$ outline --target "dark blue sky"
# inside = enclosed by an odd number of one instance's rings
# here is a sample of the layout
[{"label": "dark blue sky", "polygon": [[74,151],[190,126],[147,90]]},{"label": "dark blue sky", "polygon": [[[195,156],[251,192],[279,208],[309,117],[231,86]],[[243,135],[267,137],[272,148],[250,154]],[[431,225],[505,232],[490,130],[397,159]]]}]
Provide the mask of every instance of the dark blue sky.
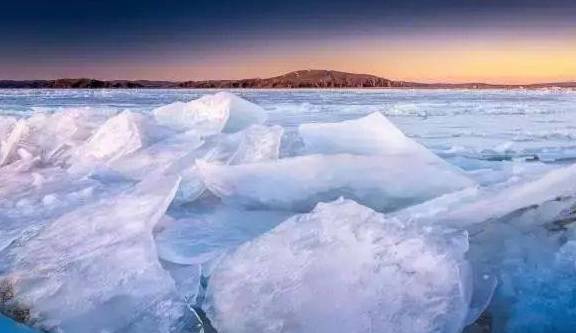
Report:
[{"label": "dark blue sky", "polygon": [[[205,57],[218,57],[233,50],[235,45],[242,44],[244,53],[252,51],[256,58],[259,53],[258,46],[287,40],[296,45],[298,40],[305,42],[343,37],[360,39],[380,36],[384,38],[396,39],[406,34],[426,33],[430,29],[458,34],[463,31],[478,34],[494,35],[502,31],[527,31],[536,35],[557,34],[571,34],[576,21],[576,1],[560,0],[551,1],[519,0],[411,0],[386,1],[366,0],[345,1],[337,0],[315,1],[311,0],[271,1],[189,0],[185,1],[109,0],[66,0],[50,1],[22,0],[18,1],[3,1],[0,5],[0,78],[49,77],[73,75],[111,76],[104,70],[108,65],[120,77],[122,64],[132,65],[125,76],[132,77],[139,73],[146,76],[160,74],[163,61],[181,64],[189,57],[191,67],[199,67]],[[155,66],[155,70],[147,74],[144,66]],[[178,76],[167,71],[166,78]]]}]

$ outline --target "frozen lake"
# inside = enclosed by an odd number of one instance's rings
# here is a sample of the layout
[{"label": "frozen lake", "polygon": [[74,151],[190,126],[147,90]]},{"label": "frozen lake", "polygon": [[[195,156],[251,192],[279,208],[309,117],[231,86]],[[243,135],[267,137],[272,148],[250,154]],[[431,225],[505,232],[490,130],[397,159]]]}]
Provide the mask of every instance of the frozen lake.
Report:
[{"label": "frozen lake", "polygon": [[[324,333],[341,332],[457,333],[465,329],[481,333],[570,332],[576,325],[576,229],[576,90],[231,90],[234,95],[210,90],[0,90],[0,312],[48,332],[90,332],[139,333],[198,332],[198,324],[208,328],[207,317],[220,333]],[[20,327],[0,317],[0,331]]]}]

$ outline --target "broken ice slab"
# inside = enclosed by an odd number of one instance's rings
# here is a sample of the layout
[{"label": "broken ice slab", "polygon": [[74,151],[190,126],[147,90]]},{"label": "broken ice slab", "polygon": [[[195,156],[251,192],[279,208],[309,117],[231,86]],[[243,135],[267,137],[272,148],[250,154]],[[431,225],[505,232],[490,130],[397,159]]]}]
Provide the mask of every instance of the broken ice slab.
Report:
[{"label": "broken ice slab", "polygon": [[233,94],[225,92],[220,92],[213,95],[206,95],[198,99],[187,102],[177,102],[157,108],[153,112],[155,119],[159,124],[170,127],[177,130],[183,131],[192,129],[203,135],[210,135],[222,132],[235,132],[243,129],[253,124],[261,124],[265,122],[266,118],[265,111],[259,106],[243,99]]},{"label": "broken ice slab", "polygon": [[536,205],[559,198],[568,197],[576,195],[576,164],[569,166],[552,170],[537,178],[517,182],[498,184],[486,187],[472,188],[444,195],[424,203],[397,212],[396,216],[407,218],[419,223],[442,223],[465,228],[474,224],[501,217],[518,210]]},{"label": "broken ice slab", "polygon": [[8,262],[1,276],[2,283],[10,287],[14,296],[1,304],[2,312],[7,313],[14,307],[29,309],[30,314],[29,321],[41,328],[69,332],[94,332],[111,331],[134,332],[169,332],[171,326],[182,316],[182,306],[171,277],[159,264],[152,234],[152,229],[170,204],[178,186],[179,177],[155,177],[142,182],[132,188],[117,195],[97,200],[61,216],[48,224],[38,233],[29,239],[11,245],[3,254],[3,261]]},{"label": "broken ice slab", "polygon": [[446,166],[443,162],[432,164],[428,158],[408,155],[366,156],[340,154],[336,155],[312,155],[281,159],[276,161],[229,166],[211,164],[200,161],[197,164],[203,180],[210,191],[227,202],[255,208],[267,208],[306,211],[320,201],[330,201],[342,196],[382,211],[391,211],[430,199],[442,194],[473,186],[474,182],[463,175]]},{"label": "broken ice slab", "polygon": [[340,154],[344,153],[366,155],[420,154],[424,154],[433,159],[439,159],[433,153],[407,136],[391,122],[378,111],[369,115],[356,119],[334,123],[307,123],[299,126],[298,131],[303,140],[307,152],[313,154]]},{"label": "broken ice slab", "polygon": [[399,333],[428,332],[459,333],[465,324],[472,291],[470,271],[465,255],[468,245],[467,234],[440,228],[415,228],[398,220],[390,220],[370,209],[348,200],[319,204],[311,213],[295,216],[254,240],[243,245],[222,260],[210,278],[206,308],[208,316],[220,333],[263,332],[267,333],[282,332],[395,332]]}]

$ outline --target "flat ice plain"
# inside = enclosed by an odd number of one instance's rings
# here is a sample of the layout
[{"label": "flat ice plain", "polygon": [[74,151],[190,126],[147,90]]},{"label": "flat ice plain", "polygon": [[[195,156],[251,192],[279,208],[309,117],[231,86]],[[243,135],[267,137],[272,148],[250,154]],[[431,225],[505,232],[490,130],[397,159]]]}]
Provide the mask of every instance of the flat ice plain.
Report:
[{"label": "flat ice plain", "polygon": [[576,90],[240,90],[224,92],[209,90],[0,90],[0,332],[213,332],[230,333],[253,332],[287,333],[368,332],[428,333],[477,332],[574,332],[576,317]]}]

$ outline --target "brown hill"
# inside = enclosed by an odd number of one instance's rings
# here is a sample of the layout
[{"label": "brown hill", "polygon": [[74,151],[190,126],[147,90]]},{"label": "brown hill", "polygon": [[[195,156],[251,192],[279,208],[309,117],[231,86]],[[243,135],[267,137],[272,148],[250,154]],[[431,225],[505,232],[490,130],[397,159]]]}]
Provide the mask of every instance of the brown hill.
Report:
[{"label": "brown hill", "polygon": [[22,81],[0,80],[0,88],[53,88],[57,89],[78,88],[92,89],[103,88],[193,88],[217,88],[221,89],[236,88],[417,88],[440,89],[481,89],[508,88],[512,89],[521,88],[548,88],[553,87],[576,88],[576,82],[549,83],[521,85],[510,85],[479,83],[452,84],[448,83],[435,83],[431,84],[391,80],[368,74],[358,74],[327,70],[302,70],[292,72],[279,76],[264,79],[258,78],[234,80],[212,80],[173,82],[169,81],[125,80],[117,80],[107,81],[83,78],[79,79],[35,80]]},{"label": "brown hill", "polygon": [[368,74],[358,74],[327,70],[301,70],[292,72],[279,76],[263,79],[225,80],[195,81],[189,81],[181,83],[181,87],[194,88],[372,88],[417,87],[421,84],[398,81],[394,81]]}]

